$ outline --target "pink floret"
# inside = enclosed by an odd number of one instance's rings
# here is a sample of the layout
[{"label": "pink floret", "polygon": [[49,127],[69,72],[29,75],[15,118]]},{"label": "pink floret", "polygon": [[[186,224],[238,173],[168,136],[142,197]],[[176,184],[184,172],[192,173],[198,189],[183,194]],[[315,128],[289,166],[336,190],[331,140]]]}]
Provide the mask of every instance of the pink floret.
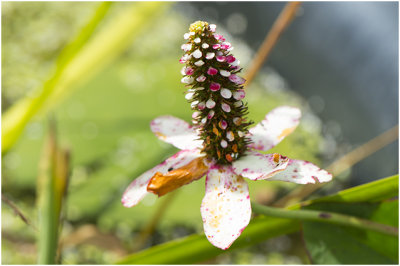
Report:
[{"label": "pink floret", "polygon": [[192,75],[194,73],[194,69],[190,67],[187,67],[185,70],[185,74],[188,75]]},{"label": "pink floret", "polygon": [[239,85],[243,84],[245,83],[245,79],[242,78],[234,74],[233,73],[230,77],[229,75],[229,80]]},{"label": "pink floret", "polygon": [[234,56],[230,55],[226,57],[226,62],[229,63],[233,63],[236,59]]},{"label": "pink floret", "polygon": [[210,67],[207,72],[208,75],[216,75],[218,73],[217,69],[216,69],[212,67]]},{"label": "pink floret", "polygon": [[215,82],[211,83],[210,88],[211,91],[218,91],[220,88],[221,87],[219,83],[213,83]]}]

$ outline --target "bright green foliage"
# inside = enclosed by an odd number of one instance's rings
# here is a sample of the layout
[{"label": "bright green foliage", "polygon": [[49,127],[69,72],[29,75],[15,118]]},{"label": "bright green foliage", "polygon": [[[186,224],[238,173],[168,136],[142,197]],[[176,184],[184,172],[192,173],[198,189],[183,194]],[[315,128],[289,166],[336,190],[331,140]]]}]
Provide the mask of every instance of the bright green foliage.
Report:
[{"label": "bright green foliage", "polygon": [[277,218],[262,217],[253,219],[247,228],[229,249],[228,251],[221,250],[211,245],[203,234],[192,235],[187,237],[156,246],[146,250],[127,257],[118,262],[118,264],[182,264],[201,263],[220,254],[227,252],[231,250],[255,244],[269,238],[272,238],[280,235],[287,234],[297,231],[300,227],[298,223],[292,220],[281,219]]},{"label": "bright green foliage", "polygon": [[[136,232],[150,220],[163,198],[153,201],[145,199],[141,205],[131,209],[122,207],[120,201],[122,190],[131,180],[175,152],[156,138],[149,129],[149,122],[159,115],[173,114],[190,122],[187,102],[183,100],[182,87],[179,83],[179,45],[182,41],[182,33],[187,22],[175,12],[162,16],[162,23],[152,23],[152,27],[147,27],[157,16],[148,15],[163,10],[164,3],[101,3],[94,11],[88,23],[65,49],[57,64],[66,74],[63,84],[47,83],[38,89],[49,92],[49,97],[40,104],[33,105],[33,112],[27,120],[22,119],[26,114],[27,108],[20,103],[34,101],[38,98],[26,98],[3,114],[3,152],[8,151],[3,158],[2,180],[3,189],[32,221],[36,221],[34,204],[35,188],[39,156],[43,141],[44,121],[33,115],[43,113],[53,107],[58,124],[60,142],[67,145],[71,151],[71,174],[66,216],[66,228],[62,231],[68,235],[87,223],[95,224],[104,234],[111,234],[124,244],[125,252],[137,236]],[[130,262],[183,263],[203,261],[225,252],[213,247],[201,233],[163,244],[134,255]],[[157,243],[174,237],[171,228],[180,225],[190,227],[192,233],[202,231],[199,208],[204,192],[204,179],[182,189],[171,204],[157,228],[156,234],[164,234]],[[2,263],[29,264],[35,263],[35,252],[22,253],[20,243],[29,248],[35,246],[35,231],[15,217],[9,207],[3,206],[2,211],[2,259]],[[300,98],[288,90],[284,91],[271,90],[255,80],[247,96],[251,120],[260,121],[268,111],[282,104],[302,107],[304,113],[310,114]],[[295,158],[302,158],[318,164],[317,150],[321,140],[319,129],[307,127],[304,119],[296,131],[271,151]],[[269,238],[299,230],[301,224],[292,220],[257,216],[230,250],[252,245]],[[397,177],[378,181],[368,185],[344,191],[333,197],[334,201],[376,201],[397,195]],[[116,260],[115,253],[107,249],[83,244],[62,249],[62,263],[109,263]],[[282,182],[254,182],[249,184],[251,196],[293,186]],[[47,18],[47,22],[43,23],[47,29],[53,13],[51,7],[37,19]],[[9,53],[18,42],[3,46],[4,54]],[[30,75],[36,75],[39,70],[43,72],[42,66],[37,66]],[[66,97],[74,88],[78,88],[73,97]],[[36,35],[43,30],[31,29],[31,33]],[[13,108],[19,111],[14,116],[10,115]],[[25,125],[19,141],[14,142]],[[9,88],[3,86],[3,90],[13,91],[14,87]],[[239,54],[240,48],[236,47],[235,53]],[[378,236],[373,236],[374,241],[379,241]],[[3,79],[7,80],[9,75],[4,74]],[[8,31],[19,30],[13,27]],[[64,13],[71,12],[69,7]],[[39,11],[32,8],[34,14]]]},{"label": "bright green foliage", "polygon": [[142,29],[153,17],[166,4],[158,2],[152,2],[150,3],[140,3],[134,4],[116,19],[95,36],[89,39],[97,25],[102,19],[104,14],[108,10],[108,5],[100,5],[100,10],[96,12],[93,18],[77,37],[66,49],[59,61],[54,75],[37,91],[34,97],[25,97],[16,103],[2,115],[2,153],[9,150],[22,133],[26,125],[34,115],[53,106],[57,102],[65,97],[65,94],[70,93],[77,84],[80,84],[113,60],[117,56],[128,46],[130,40],[138,34]]},{"label": "bright green foliage", "polygon": [[[224,252],[208,244],[207,239],[202,235],[194,235],[179,240],[156,246],[135,254],[129,256],[121,260],[119,264],[179,264],[200,263],[215,256]],[[275,236],[296,231],[300,229],[300,222],[288,219],[282,219],[267,217],[257,217],[251,221],[249,225],[228,251],[241,247],[252,245]],[[359,201],[361,195],[371,195],[364,200],[373,201],[384,198],[388,195],[392,195],[398,191],[398,176],[394,176],[342,191],[334,195],[322,198],[315,201],[329,201],[329,198],[335,198],[334,202],[350,203]],[[373,189],[375,183],[379,184],[374,193],[367,193]],[[288,209],[298,209],[301,205],[296,205]],[[348,195],[344,198],[337,197],[342,194]],[[193,245],[197,248],[187,248],[183,249],[182,247],[190,247]],[[312,206],[313,202],[307,202]],[[322,223],[318,223],[318,228]],[[328,228],[333,225],[327,225]]]},{"label": "bright green foliage", "polygon": [[[311,257],[312,262],[316,264],[398,264],[398,237],[380,233],[336,225],[311,222],[304,222],[303,225],[305,243]],[[394,226],[398,226],[398,200],[389,201],[391,200],[380,203],[344,203],[316,203],[306,208],[308,209],[330,211],[351,215]]]}]

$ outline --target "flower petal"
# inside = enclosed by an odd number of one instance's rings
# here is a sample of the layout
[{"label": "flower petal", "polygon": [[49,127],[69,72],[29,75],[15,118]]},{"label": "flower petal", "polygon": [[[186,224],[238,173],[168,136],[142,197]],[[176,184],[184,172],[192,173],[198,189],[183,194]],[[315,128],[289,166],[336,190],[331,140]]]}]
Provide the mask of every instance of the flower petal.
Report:
[{"label": "flower petal", "polygon": [[152,192],[160,197],[182,186],[190,183],[203,177],[208,171],[208,167],[204,162],[205,157],[200,157],[195,159],[186,165],[174,169],[164,174],[159,172],[158,172],[153,176],[148,184],[147,189],[148,192]]},{"label": "flower petal", "polygon": [[171,144],[180,149],[193,149],[202,147],[202,141],[198,139],[198,135],[192,126],[185,121],[175,117],[166,115],[168,116],[161,116],[157,118],[152,121],[150,127],[153,132],[159,139]]},{"label": "flower petal", "polygon": [[283,171],[277,174],[273,177],[268,180],[276,180],[296,183],[300,184],[317,183],[327,182],[332,180],[332,175],[325,170],[321,169],[317,166],[307,161],[297,160],[290,159],[288,163],[287,168]]},{"label": "flower petal", "polygon": [[281,141],[295,129],[299,123],[301,115],[301,111],[297,108],[286,106],[282,106],[274,109],[266,115],[265,119],[249,130],[250,134],[250,138],[252,142],[249,146],[257,150],[261,150],[266,151],[270,149],[276,145]]},{"label": "flower petal", "polygon": [[167,173],[171,168],[175,169],[183,166],[187,164],[196,158],[202,156],[198,150],[182,150],[158,165],[144,173],[140,176],[135,179],[128,187],[125,191],[121,199],[122,203],[125,207],[130,207],[134,206],[139,203],[148,192],[147,190],[147,186],[152,177],[157,173],[155,172]]},{"label": "flower petal", "polygon": [[206,181],[206,193],[201,206],[201,213],[203,220],[205,234],[209,241],[215,246],[222,249],[227,249],[239,237],[241,233],[248,224],[251,216],[251,206],[247,184],[243,178],[234,174],[229,166],[220,167],[212,166],[209,171]]},{"label": "flower petal", "polygon": [[284,156],[277,154],[262,154],[254,152],[246,155],[237,160],[232,163],[232,168],[235,173],[244,177],[254,180],[266,179],[271,177],[276,174],[284,170],[287,166],[288,162],[288,158]]}]

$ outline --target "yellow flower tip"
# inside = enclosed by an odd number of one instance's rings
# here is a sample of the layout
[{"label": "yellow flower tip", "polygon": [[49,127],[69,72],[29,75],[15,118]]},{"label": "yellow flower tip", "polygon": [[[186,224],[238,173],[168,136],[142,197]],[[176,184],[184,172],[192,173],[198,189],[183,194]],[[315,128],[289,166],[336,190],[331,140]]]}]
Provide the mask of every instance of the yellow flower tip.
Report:
[{"label": "yellow flower tip", "polygon": [[196,33],[205,31],[205,30],[208,26],[209,25],[208,22],[202,21],[197,21],[193,23],[192,23],[189,28],[190,33],[191,32],[195,32]]}]

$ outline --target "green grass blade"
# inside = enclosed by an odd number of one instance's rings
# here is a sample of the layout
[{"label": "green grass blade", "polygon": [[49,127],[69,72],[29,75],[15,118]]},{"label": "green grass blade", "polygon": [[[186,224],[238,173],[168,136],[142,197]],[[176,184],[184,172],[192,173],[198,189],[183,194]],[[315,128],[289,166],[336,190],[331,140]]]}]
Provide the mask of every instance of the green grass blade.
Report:
[{"label": "green grass blade", "polygon": [[[372,182],[368,183],[344,190],[330,196],[322,197],[314,200],[302,202],[302,206],[310,204],[320,202],[375,202],[383,200],[392,198],[398,195],[399,179],[399,175],[393,175],[395,176],[388,177]],[[297,206],[300,204],[296,204],[293,206]]]},{"label": "green grass blade", "polygon": [[[119,264],[186,264],[203,262],[227,251],[225,251],[211,245],[210,243],[203,234],[197,234],[163,244],[158,245],[146,250],[126,257],[117,263]],[[230,247],[230,250],[255,244],[269,238],[272,238],[277,236],[294,232],[300,229],[300,224],[295,221],[283,219],[264,217],[259,217],[254,219],[242,234],[240,238]]]},{"label": "green grass blade", "polygon": [[26,125],[34,115],[46,112],[63,99],[75,88],[80,85],[108,64],[125,50],[130,45],[132,40],[155,18],[158,13],[170,4],[162,2],[141,2],[139,3],[133,3],[125,9],[113,19],[99,32],[95,36],[91,37],[96,27],[102,20],[108,7],[107,4],[100,5],[99,9],[95,14],[88,24],[76,38],[66,47],[59,60],[57,66],[58,68],[53,75],[38,91],[33,97],[27,97],[20,100],[5,112],[2,116],[2,154],[10,149],[17,140],[23,131]]},{"label": "green grass blade", "polygon": [[93,35],[93,34],[105,17],[113,3],[114,2],[101,2],[91,18],[88,22],[80,31],[74,39],[68,44],[64,48],[60,54],[57,60],[57,70],[61,70],[80,50],[87,42]]},{"label": "green grass blade", "polygon": [[30,120],[43,106],[54,89],[66,65],[81,48],[92,35],[95,30],[102,20],[109,9],[110,5],[106,3],[99,4],[99,6],[93,16],[77,35],[61,52],[59,56],[54,74],[45,82],[40,90],[39,89],[34,97],[27,97],[23,98],[16,103],[2,115],[2,153],[6,152],[15,142],[18,138],[25,126]]},{"label": "green grass blade", "polygon": [[48,136],[45,142],[45,145],[41,159],[39,169],[37,192],[38,198],[38,230],[38,264],[55,264],[58,244],[58,237],[60,225],[60,215],[64,196],[67,188],[68,180],[69,158],[68,152],[58,148],[56,138],[55,124],[51,122]]},{"label": "green grass blade", "polygon": [[[186,264],[203,262],[227,251],[221,250],[211,245],[203,234],[197,234],[155,246],[137,253],[128,256],[119,261],[118,264]],[[234,244],[230,247],[228,251],[239,248],[255,244],[273,237],[297,231],[300,229],[300,222],[293,220],[260,216],[253,219]],[[309,204],[319,201],[351,202],[366,201],[375,201],[390,198],[398,193],[398,175],[397,175],[352,188],[344,190],[334,195],[307,202]],[[298,209],[303,205],[297,204],[288,208],[290,209]],[[374,193],[370,193],[372,188],[375,188]]]}]

